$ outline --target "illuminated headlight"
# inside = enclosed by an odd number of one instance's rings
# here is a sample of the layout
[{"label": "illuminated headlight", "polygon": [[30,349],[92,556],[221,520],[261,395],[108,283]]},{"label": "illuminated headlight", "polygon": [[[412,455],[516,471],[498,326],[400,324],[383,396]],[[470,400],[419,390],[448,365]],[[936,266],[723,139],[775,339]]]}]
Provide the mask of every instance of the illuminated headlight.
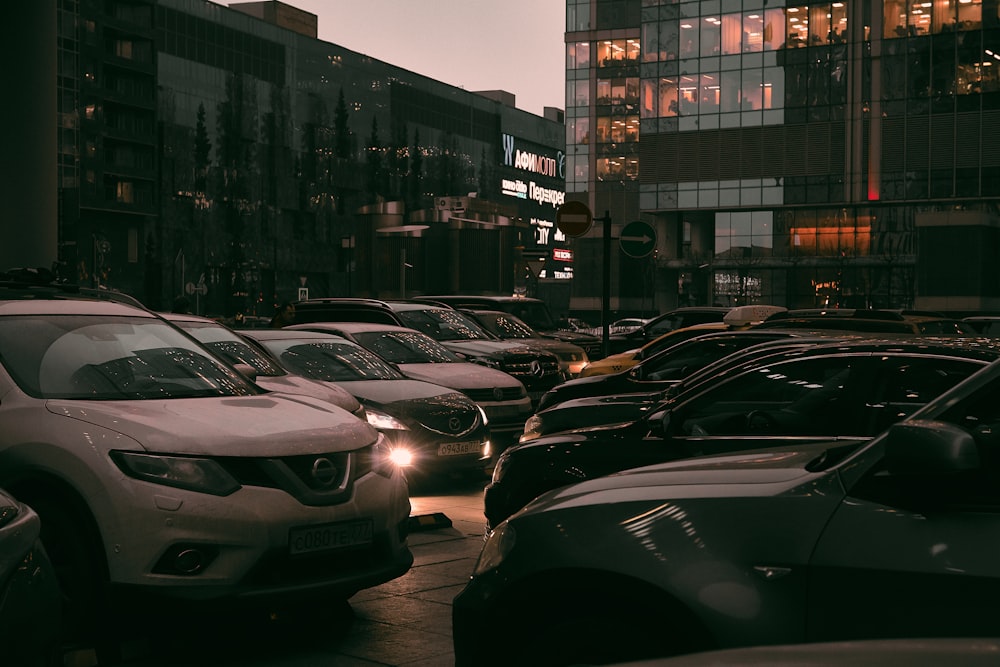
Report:
[{"label": "illuminated headlight", "polygon": [[119,451],[112,451],[111,457],[119,468],[127,475],[133,478],[153,483],[221,496],[230,495],[242,486],[218,463],[210,459],[190,457],[180,457]]},{"label": "illuminated headlight", "polygon": [[477,576],[499,567],[515,546],[515,529],[506,521],[498,526],[490,535],[483,547],[474,569],[473,574]]},{"label": "illuminated headlight", "polygon": [[392,449],[389,455],[389,460],[398,467],[402,468],[411,466],[414,461],[414,455],[409,449],[401,447],[397,447]]},{"label": "illuminated headlight", "polygon": [[370,425],[379,430],[409,430],[409,427],[397,418],[385,412],[368,407],[366,411],[367,420]]},{"label": "illuminated headlight", "polygon": [[523,433],[520,437],[518,442],[522,443],[536,439],[542,435],[541,431],[543,424],[542,418],[536,414],[534,414],[526,420]]}]

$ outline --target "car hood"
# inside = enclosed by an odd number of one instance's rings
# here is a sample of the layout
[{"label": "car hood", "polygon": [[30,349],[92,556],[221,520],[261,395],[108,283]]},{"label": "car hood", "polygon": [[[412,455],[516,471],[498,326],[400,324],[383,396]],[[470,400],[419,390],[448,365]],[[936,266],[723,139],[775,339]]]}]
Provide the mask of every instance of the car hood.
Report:
[{"label": "car hood", "polygon": [[829,447],[830,442],[800,446],[749,451],[735,454],[690,459],[638,468],[582,482],[547,493],[529,504],[529,511],[543,511],[548,508],[561,508],[569,506],[610,504],[635,501],[750,496],[762,497],[779,495],[817,475],[805,468]]},{"label": "car hood", "polygon": [[558,340],[577,344],[586,343],[592,344],[601,342],[601,338],[594,335],[582,332],[575,332],[567,330],[554,330],[550,331],[541,332],[543,336],[552,338]]},{"label": "car hood", "polygon": [[274,393],[258,396],[129,401],[93,401],[49,400],[46,405],[49,412],[81,421],[128,437],[138,442],[146,451],[202,455],[260,457],[281,456],[353,450],[372,444],[378,433],[365,422],[344,411],[312,398]]},{"label": "car hood", "polygon": [[445,397],[464,396],[453,389],[421,380],[405,379],[398,380],[378,380],[338,382],[341,387],[366,404],[374,404],[385,406],[400,402],[423,401]]},{"label": "car hood", "polygon": [[343,409],[353,414],[361,407],[357,398],[350,392],[335,384],[320,382],[306,378],[289,374],[281,376],[258,376],[255,381],[259,386],[269,391],[282,392],[289,394],[311,396],[325,401]]},{"label": "car hood", "polygon": [[398,364],[398,368],[406,375],[412,378],[434,383],[459,390],[501,387],[513,387],[521,385],[520,381],[504,372],[493,368],[469,362],[451,363]]}]

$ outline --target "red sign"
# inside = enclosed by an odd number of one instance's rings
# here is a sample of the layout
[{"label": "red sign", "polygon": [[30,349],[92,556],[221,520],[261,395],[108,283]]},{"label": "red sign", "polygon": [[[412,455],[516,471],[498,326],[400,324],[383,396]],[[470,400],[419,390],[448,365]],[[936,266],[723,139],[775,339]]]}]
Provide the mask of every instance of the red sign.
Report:
[{"label": "red sign", "polygon": [[553,249],[553,258],[554,260],[566,263],[573,263],[573,251],[566,249]]}]

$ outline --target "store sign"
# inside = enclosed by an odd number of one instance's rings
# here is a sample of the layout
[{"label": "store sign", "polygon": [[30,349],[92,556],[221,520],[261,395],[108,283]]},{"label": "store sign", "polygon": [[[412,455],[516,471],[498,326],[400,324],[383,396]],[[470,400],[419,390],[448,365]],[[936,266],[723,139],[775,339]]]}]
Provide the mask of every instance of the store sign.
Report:
[{"label": "store sign", "polygon": [[503,159],[503,166],[518,169],[542,176],[561,179],[565,179],[565,163],[566,157],[564,152],[560,150],[548,155],[527,150],[523,150],[518,147],[516,138],[512,135],[502,133]]},{"label": "store sign", "polygon": [[561,249],[557,248],[553,250],[553,259],[557,261],[568,263],[573,263],[573,251],[566,249]]}]

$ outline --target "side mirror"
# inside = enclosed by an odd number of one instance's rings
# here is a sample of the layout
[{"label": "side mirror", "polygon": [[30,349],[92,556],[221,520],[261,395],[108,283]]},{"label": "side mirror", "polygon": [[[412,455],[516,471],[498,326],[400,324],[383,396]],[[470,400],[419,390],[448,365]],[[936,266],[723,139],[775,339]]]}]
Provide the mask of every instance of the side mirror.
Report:
[{"label": "side mirror", "polygon": [[892,475],[913,475],[944,474],[978,469],[981,465],[978,448],[971,434],[950,423],[928,420],[901,421],[890,427],[886,435],[884,461],[886,470]]},{"label": "side mirror", "polygon": [[651,414],[648,419],[651,436],[665,440],[672,437],[675,428],[674,423],[675,420],[671,409],[662,409]]}]

